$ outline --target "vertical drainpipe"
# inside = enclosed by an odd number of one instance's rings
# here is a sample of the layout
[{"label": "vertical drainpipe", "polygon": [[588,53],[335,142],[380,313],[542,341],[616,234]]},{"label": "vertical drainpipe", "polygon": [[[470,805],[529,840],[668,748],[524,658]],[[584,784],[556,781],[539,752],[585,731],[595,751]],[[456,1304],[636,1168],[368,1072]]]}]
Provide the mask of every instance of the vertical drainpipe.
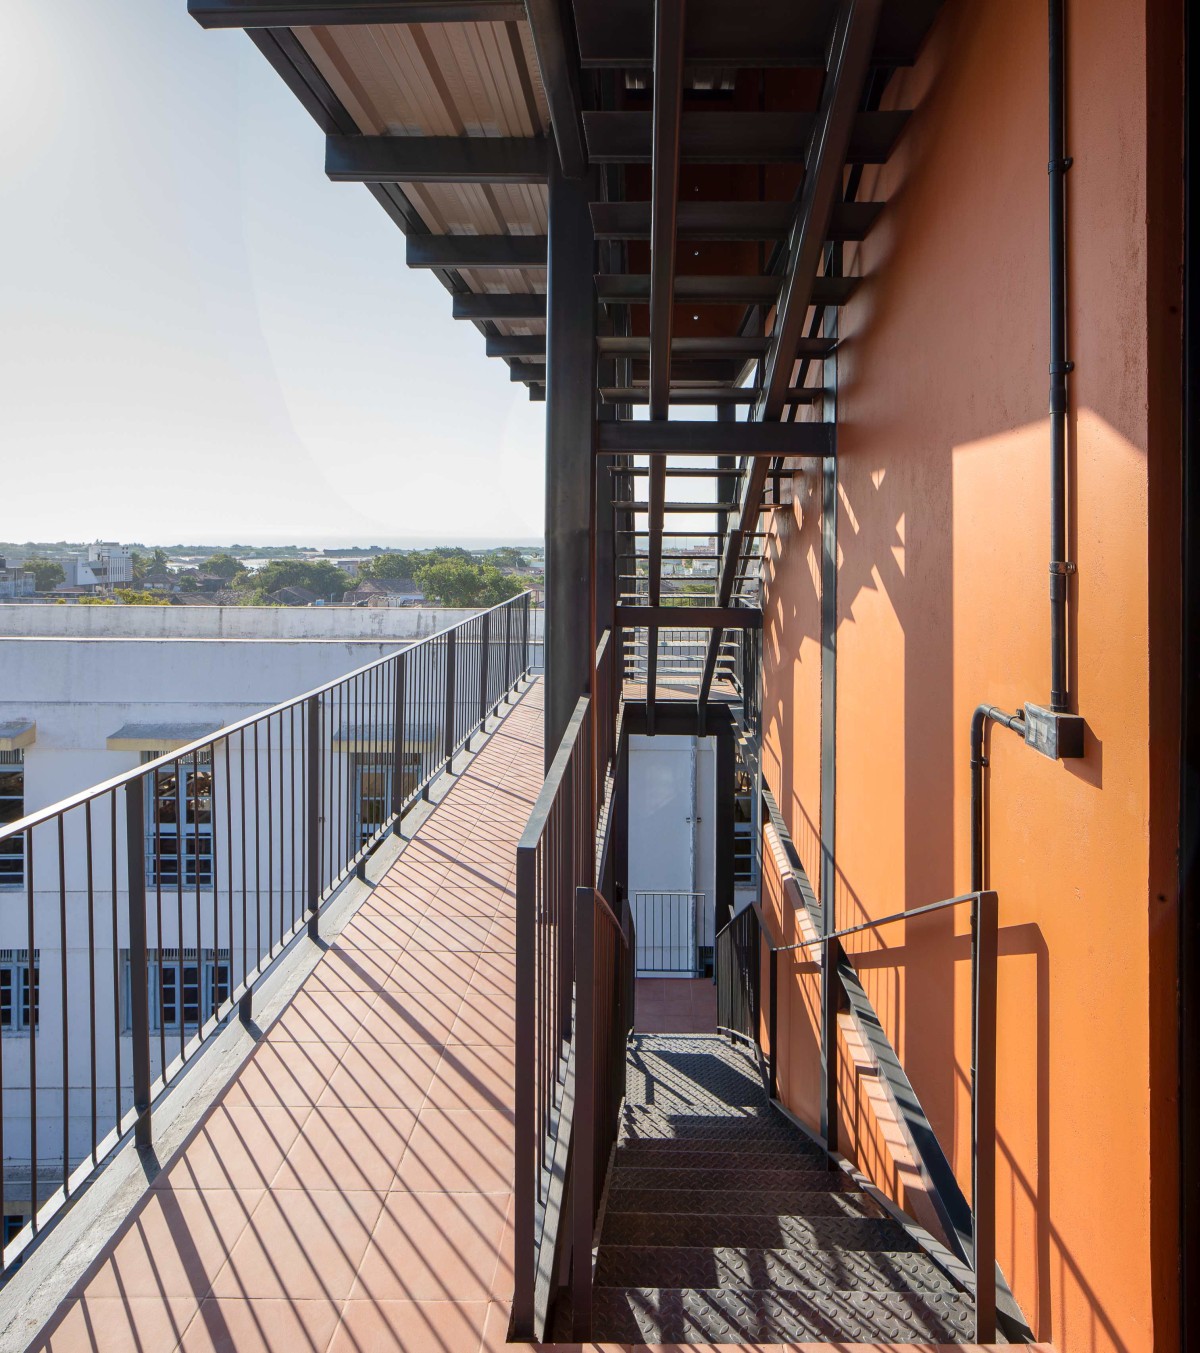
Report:
[{"label": "vertical drainpipe", "polygon": [[1050,593],[1051,609],[1051,712],[1066,712],[1069,707],[1067,664],[1067,607],[1068,577],[1076,567],[1066,559],[1066,426],[1068,403],[1067,375],[1074,367],[1067,357],[1066,242],[1066,174],[1073,162],[1065,154],[1065,0],[1048,0],[1049,34],[1049,157],[1050,377],[1049,400],[1051,445],[1051,477],[1050,496],[1051,528]]}]

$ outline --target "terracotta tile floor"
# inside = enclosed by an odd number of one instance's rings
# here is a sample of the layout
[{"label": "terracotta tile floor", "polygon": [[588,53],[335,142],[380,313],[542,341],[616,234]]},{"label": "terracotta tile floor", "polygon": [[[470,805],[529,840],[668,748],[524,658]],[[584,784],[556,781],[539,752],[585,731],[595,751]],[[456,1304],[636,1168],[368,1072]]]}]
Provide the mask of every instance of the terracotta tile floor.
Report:
[{"label": "terracotta tile floor", "polygon": [[541,684],[514,707],[381,883],[341,932],[287,1009],[33,1347],[58,1353],[283,1350],[287,1353],[435,1350],[474,1353],[506,1327],[510,1296],[514,979],[513,939],[515,847],[543,778]]},{"label": "terracotta tile floor", "polygon": [[635,985],[635,1027],[638,1032],[693,1034],[712,1033],[716,1031],[716,986],[710,978],[638,978]]}]

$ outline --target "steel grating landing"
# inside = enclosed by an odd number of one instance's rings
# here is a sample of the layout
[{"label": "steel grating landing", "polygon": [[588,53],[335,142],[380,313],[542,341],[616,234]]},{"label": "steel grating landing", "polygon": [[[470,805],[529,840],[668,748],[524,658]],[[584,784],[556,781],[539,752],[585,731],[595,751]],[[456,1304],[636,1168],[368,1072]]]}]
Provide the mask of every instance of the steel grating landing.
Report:
[{"label": "steel grating landing", "polygon": [[[643,1035],[632,1040],[627,1063],[627,1098],[608,1191],[596,1262],[592,1334],[598,1340],[654,1343],[891,1342],[970,1342],[972,1326],[971,1302],[919,1248],[911,1235],[829,1162],[823,1151],[770,1105],[752,1057],[720,1036]],[[556,1324],[565,1334],[570,1312],[560,1309]]]}]

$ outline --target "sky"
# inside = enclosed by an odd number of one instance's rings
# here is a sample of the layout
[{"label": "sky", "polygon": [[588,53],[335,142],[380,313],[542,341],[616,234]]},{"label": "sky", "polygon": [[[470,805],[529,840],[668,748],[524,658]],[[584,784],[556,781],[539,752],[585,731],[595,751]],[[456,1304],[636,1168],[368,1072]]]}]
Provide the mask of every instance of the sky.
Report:
[{"label": "sky", "polygon": [[0,5],[0,115],[7,130],[0,151],[0,493],[4,538],[19,540],[120,539],[154,543],[400,543],[446,539],[531,540],[543,536],[544,408],[510,383],[506,364],[485,359],[479,331],[450,317],[450,297],[430,273],[405,269],[403,236],[361,185],[330,184],[324,176],[322,132],[242,32],[204,32],[187,14],[184,0],[5,0]]}]

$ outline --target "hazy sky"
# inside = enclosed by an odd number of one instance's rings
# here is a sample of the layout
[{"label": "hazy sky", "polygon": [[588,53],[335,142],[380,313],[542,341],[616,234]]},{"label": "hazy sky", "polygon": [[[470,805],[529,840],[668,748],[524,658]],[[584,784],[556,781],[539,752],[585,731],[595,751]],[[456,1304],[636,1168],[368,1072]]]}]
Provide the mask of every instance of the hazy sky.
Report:
[{"label": "hazy sky", "polygon": [[243,33],[203,32],[178,0],[4,0],[0,5],[0,102],[5,130],[0,162],[0,537],[16,540],[118,538],[146,541],[378,541],[402,537],[540,537],[543,529],[543,409],[510,384],[505,364],[486,360],[478,331],[450,319],[450,298],[432,275],[405,269],[403,237],[361,185],[331,185],[323,174],[323,136]]}]

